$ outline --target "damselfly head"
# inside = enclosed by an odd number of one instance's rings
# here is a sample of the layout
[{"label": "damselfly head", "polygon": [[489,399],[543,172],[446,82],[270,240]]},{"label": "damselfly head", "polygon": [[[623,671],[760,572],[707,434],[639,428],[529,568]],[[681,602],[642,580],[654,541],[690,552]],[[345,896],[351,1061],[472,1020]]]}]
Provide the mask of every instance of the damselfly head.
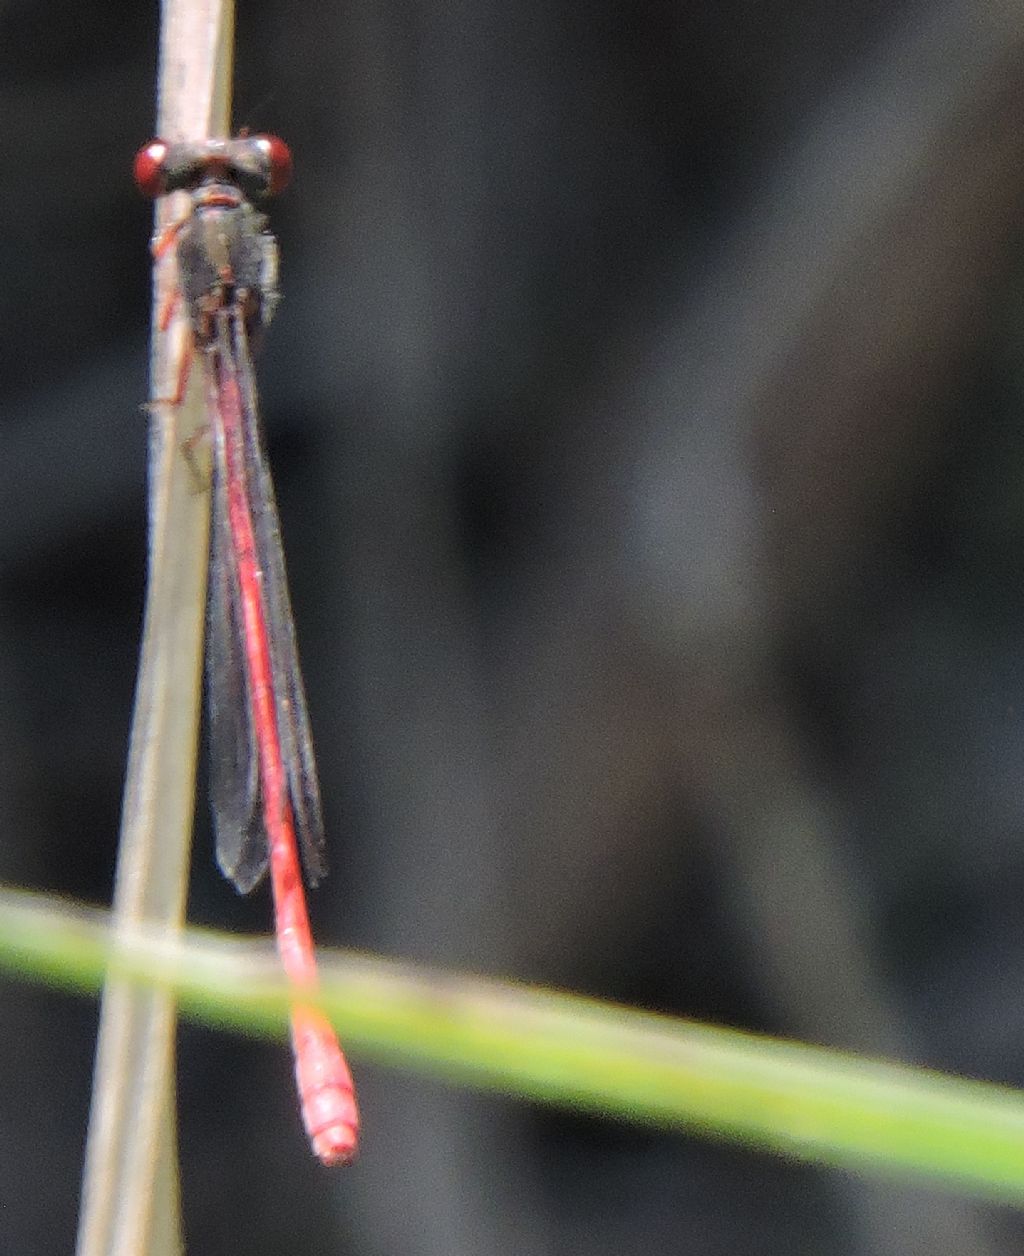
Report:
[{"label": "damselfly head", "polygon": [[260,199],[280,193],[291,182],[292,158],[287,144],[276,135],[258,134],[225,139],[214,139],[173,143],[159,139],[152,140],[141,148],[135,158],[133,170],[136,185],[143,196],[153,199],[177,190],[192,190],[204,184],[227,183],[236,186],[247,199]]}]

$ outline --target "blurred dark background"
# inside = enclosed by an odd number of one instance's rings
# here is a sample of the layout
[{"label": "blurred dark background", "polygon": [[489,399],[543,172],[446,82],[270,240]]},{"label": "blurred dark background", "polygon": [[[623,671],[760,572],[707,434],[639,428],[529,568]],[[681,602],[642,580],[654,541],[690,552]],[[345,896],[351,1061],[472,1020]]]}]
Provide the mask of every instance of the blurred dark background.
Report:
[{"label": "blurred dark background", "polygon": [[[235,123],[280,132],[293,144],[297,179],[272,213],[282,249],[284,299],[259,369],[330,830],[333,872],[313,908],[323,941],[590,992],[632,1003],[1024,1086],[1024,11],[996,0],[594,3],[328,3],[309,6],[246,3],[239,12]],[[150,208],[132,190],[130,160],[154,127],[155,6],[82,4],[70,11],[11,0],[0,10],[0,880],[108,903],[143,599]],[[307,1156],[284,1049],[185,1027],[180,1034],[181,1155],[190,1252],[491,1255],[1014,1253],[1024,1240],[1023,1218],[918,1187],[855,1179],[680,1135],[667,1136],[462,1092],[355,1060],[365,1115],[364,1157],[353,1171],[328,1175]],[[17,1256],[71,1251],[97,1019],[93,1004],[4,983],[0,989],[0,1251]],[[201,799],[189,915],[227,930],[266,932],[269,899],[239,900],[215,871]]]}]

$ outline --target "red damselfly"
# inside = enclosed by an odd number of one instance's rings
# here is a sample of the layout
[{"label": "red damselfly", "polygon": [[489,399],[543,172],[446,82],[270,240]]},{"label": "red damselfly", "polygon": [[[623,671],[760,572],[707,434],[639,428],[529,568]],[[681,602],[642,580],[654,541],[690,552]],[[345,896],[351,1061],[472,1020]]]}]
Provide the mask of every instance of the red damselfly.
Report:
[{"label": "red damselfly", "polygon": [[[174,143],[154,139],[138,152],[134,169],[138,189],[152,199],[181,189],[192,198],[187,212],[157,236],[152,251],[158,259],[173,249],[179,275],[173,301],[184,301],[193,342],[179,365],[179,402],[183,394],[193,350],[202,359],[208,424],[213,444],[212,516],[207,615],[206,682],[213,815],[218,865],[241,893],[250,892],[270,870],[278,950],[285,971],[300,993],[292,1007],[291,1026],[301,1112],[316,1155],[326,1164],[350,1162],[357,1146],[358,1116],[351,1075],[331,1024],[300,996],[316,987],[317,971],[301,874],[314,886],[327,871],[321,805],[303,683],[300,672],[275,500],[260,430],[249,342],[268,324],[277,301],[277,244],[254,203],[283,189],[291,175],[291,155],[283,141],[267,134]],[[166,327],[172,312],[170,304],[160,320]]]}]

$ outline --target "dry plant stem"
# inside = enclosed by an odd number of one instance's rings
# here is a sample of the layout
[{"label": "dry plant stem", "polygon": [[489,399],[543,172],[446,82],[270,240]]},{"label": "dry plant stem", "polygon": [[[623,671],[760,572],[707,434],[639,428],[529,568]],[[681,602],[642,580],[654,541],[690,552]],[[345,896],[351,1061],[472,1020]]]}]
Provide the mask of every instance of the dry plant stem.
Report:
[{"label": "dry plant stem", "polygon": [[[202,395],[197,386],[180,407],[154,406],[151,412],[148,579],[145,624],[126,778],[114,901],[114,929],[126,940],[143,924],[180,931],[184,915],[193,809],[204,621],[209,503],[182,455],[182,447],[202,421]],[[169,993],[143,990],[112,977],[103,993],[77,1248],[78,1256],[159,1256],[182,1251],[178,1198],[174,1111],[175,1002]],[[171,140],[228,133],[234,8],[221,0],[165,0],[163,6],[157,132]],[[151,396],[170,396],[167,375],[185,326],[179,317],[162,333],[155,316],[151,360]],[[172,256],[155,264],[154,311],[174,282]],[[177,212],[175,198],[165,198],[157,208],[157,230]]]}]

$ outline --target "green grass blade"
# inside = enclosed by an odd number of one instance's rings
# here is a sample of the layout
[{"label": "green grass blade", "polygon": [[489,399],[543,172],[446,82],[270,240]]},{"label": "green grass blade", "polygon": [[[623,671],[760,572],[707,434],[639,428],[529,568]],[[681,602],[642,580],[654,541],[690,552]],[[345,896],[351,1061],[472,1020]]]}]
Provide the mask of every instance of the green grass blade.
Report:
[{"label": "green grass blade", "polygon": [[[726,1138],[811,1163],[930,1181],[971,1195],[1024,1205],[1024,1094],[994,1085],[621,1008],[577,996],[423,970],[386,961],[326,954],[323,961],[321,1002],[354,1054],[446,1077],[450,1081],[635,1122]],[[0,966],[28,977],[91,993],[99,988],[105,972],[177,992],[183,1014],[214,1024],[254,1033],[285,1034],[289,993],[270,948],[191,930],[180,940],[142,932],[127,946],[115,942],[101,913],[83,913],[53,899],[0,890]]]}]

